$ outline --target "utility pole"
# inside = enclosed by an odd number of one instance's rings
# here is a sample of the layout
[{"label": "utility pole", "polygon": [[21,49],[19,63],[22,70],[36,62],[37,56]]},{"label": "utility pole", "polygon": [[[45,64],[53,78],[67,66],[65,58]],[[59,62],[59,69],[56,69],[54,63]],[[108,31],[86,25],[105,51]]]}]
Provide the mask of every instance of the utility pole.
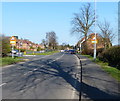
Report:
[{"label": "utility pole", "polygon": [[118,3],[118,45],[120,45],[120,0]]},{"label": "utility pole", "polygon": [[94,50],[94,60],[96,60],[96,0],[94,0],[94,4],[95,12],[95,26],[94,27],[95,37]]},{"label": "utility pole", "polygon": [[81,45],[81,41],[80,44],[80,55],[82,52]]},{"label": "utility pole", "polygon": [[14,58],[14,52],[13,54],[14,49],[14,45],[12,45],[12,58]]},{"label": "utility pole", "polygon": [[19,47],[18,45],[19,49],[19,54],[20,52],[20,40],[18,43]]},{"label": "utility pole", "polygon": [[13,35],[10,39],[10,43],[12,46],[12,58],[14,58],[14,55],[13,50],[14,52],[14,47],[16,44],[16,39]]}]

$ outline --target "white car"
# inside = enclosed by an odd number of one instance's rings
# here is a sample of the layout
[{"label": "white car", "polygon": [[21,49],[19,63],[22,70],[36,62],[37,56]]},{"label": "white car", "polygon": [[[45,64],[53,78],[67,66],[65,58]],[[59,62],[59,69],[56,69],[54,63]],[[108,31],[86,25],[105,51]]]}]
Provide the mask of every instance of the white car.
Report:
[{"label": "white car", "polygon": [[59,51],[62,52],[64,52],[64,50]]},{"label": "white car", "polygon": [[13,50],[11,54],[11,56],[13,52],[14,56],[20,57],[23,56],[23,53],[18,51],[19,50]]},{"label": "white car", "polygon": [[18,52],[15,50],[13,50],[12,53],[14,53],[14,54]]}]

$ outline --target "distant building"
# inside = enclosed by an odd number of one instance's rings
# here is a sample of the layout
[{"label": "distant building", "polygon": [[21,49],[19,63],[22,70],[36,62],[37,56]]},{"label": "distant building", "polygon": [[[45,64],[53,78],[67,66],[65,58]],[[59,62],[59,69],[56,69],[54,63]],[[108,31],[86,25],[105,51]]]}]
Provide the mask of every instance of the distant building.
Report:
[{"label": "distant building", "polygon": [[17,39],[17,41],[15,47],[18,49],[25,49],[26,50],[37,51],[38,47],[40,47],[40,49],[44,49],[44,48],[42,45],[38,44],[37,44],[26,39]]},{"label": "distant building", "polygon": [[[96,46],[97,49],[104,48],[105,47],[103,38],[98,34],[96,34],[97,43]],[[94,49],[94,43],[92,43],[93,37],[96,35],[93,33],[91,33],[87,38],[86,44],[87,42],[87,47],[90,49]],[[80,47],[80,42],[81,44],[82,50],[84,48],[85,38],[86,37],[83,38],[79,41],[78,42],[76,45],[76,47]],[[111,45],[112,45],[112,44],[111,43]]]}]

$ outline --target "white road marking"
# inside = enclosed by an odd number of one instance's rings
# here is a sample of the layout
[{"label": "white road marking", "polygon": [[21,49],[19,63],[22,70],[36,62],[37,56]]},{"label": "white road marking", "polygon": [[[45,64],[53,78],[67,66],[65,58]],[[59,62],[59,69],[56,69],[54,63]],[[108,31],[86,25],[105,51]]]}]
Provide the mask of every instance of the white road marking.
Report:
[{"label": "white road marking", "polygon": [[55,61],[61,59],[64,55],[64,54],[60,57],[55,59]]},{"label": "white road marking", "polygon": [[52,62],[53,62],[57,60],[53,60]]},{"label": "white road marking", "polygon": [[21,63],[19,63],[17,64],[22,64],[26,62],[19,62]]},{"label": "white road marking", "polygon": [[34,71],[30,71],[24,74],[22,75],[26,75],[33,72]]},{"label": "white road marking", "polygon": [[0,83],[0,87],[6,84],[7,83],[2,83],[1,85]]},{"label": "white road marking", "polygon": [[75,99],[75,95],[77,94],[74,93],[78,92],[74,89],[73,89],[71,97],[71,99]]},{"label": "white road marking", "polygon": [[35,67],[34,71],[38,70],[36,69]]},{"label": "white road marking", "polygon": [[49,62],[47,63],[51,63],[60,59],[64,56],[64,54],[60,57],[55,59],[55,60]]},{"label": "white road marking", "polygon": [[47,55],[41,58],[49,57],[51,55]]},{"label": "white road marking", "polygon": [[[12,65],[2,66],[2,67],[6,68],[11,67],[17,65],[15,64],[10,64]],[[47,55],[38,59],[34,59],[32,60],[37,60],[51,56],[52,55]],[[16,63],[19,64],[23,64],[27,62],[18,62],[20,63]],[[36,55],[28,55],[31,56],[38,56]],[[25,56],[24,54],[23,56]]]},{"label": "white road marking", "polygon": [[88,60],[86,59],[79,59],[82,61]]},{"label": "white road marking", "polygon": [[15,64],[10,64],[12,65],[2,66],[2,69],[10,67],[15,66]]},{"label": "white road marking", "polygon": [[77,92],[75,88],[76,88],[77,84],[77,80],[75,80],[75,84],[74,82],[75,87],[72,93],[71,99],[74,99],[75,97],[75,93]]},{"label": "white road marking", "polygon": [[[51,56],[51,55],[47,55],[41,58],[39,58],[39,59],[45,58]],[[33,72],[33,71],[30,71],[22,75],[26,75]],[[62,58],[63,55],[65,55],[63,54],[61,57],[58,58],[57,59],[52,61],[51,63],[59,59]],[[8,83],[2,83],[2,84],[0,84],[0,87]],[[22,62],[17,64],[21,64],[26,62]],[[8,65],[9,68],[10,66],[14,66],[14,64],[13,65]],[[41,65],[41,67],[44,67],[44,65]],[[34,71],[38,69],[34,69]],[[2,74],[3,72],[1,73],[0,74]],[[35,59],[38,60],[38,59]],[[7,67],[7,66],[6,66]],[[21,91],[22,92],[22,91]]]},{"label": "white road marking", "polygon": [[37,56],[35,55],[22,55],[25,56]]},{"label": "white road marking", "polygon": [[[73,55],[76,57],[77,63],[77,68],[81,68],[80,65],[80,61],[76,55]],[[71,99],[74,99],[75,97],[75,93],[78,92],[74,89],[72,93]],[[77,85],[77,80],[75,80],[75,84],[74,82],[75,88]]]},{"label": "white road marking", "polygon": [[82,68],[80,66],[80,62],[79,58],[75,55],[77,62],[77,68]]},{"label": "white road marking", "polygon": [[[34,71],[30,71],[22,75],[28,75],[29,73],[33,73],[31,72],[38,70],[36,69],[36,68],[32,70]],[[47,63],[51,63],[63,57],[64,55],[64,53],[61,57],[57,58],[54,60],[50,62]],[[39,58],[40,59],[45,58],[51,56],[49,55]],[[41,65],[41,67],[44,67],[44,65]],[[31,65],[33,64],[28,64]],[[37,58],[37,60],[38,60],[38,59]]]},{"label": "white road marking", "polygon": [[27,65],[29,65],[30,66],[34,64],[32,63],[31,63]]},{"label": "white road marking", "polygon": [[47,55],[45,56],[40,58],[34,59],[33,58],[34,61],[37,60],[45,58],[50,56],[51,55]]},{"label": "white road marking", "polygon": [[42,67],[44,67],[44,65],[39,66]]},{"label": "white road marking", "polygon": [[[54,60],[48,63],[51,63],[58,60],[64,56],[64,53],[63,55],[58,58],[57,58]],[[22,75],[26,75],[33,72],[33,71],[30,71],[24,74]],[[38,69],[33,69],[34,71],[36,70]],[[42,68],[44,65],[41,65]],[[44,56],[47,57],[49,56]]]}]

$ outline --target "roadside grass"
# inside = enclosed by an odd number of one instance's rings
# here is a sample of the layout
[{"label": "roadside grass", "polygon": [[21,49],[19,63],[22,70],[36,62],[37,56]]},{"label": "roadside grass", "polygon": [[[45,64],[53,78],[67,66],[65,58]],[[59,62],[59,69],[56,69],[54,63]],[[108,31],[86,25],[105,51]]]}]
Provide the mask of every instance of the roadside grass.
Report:
[{"label": "roadside grass", "polygon": [[117,68],[109,66],[107,62],[100,61],[97,57],[95,62],[94,59],[92,56],[88,55],[83,55],[87,57],[94,62],[101,66],[103,70],[109,74],[118,81],[120,82],[120,70],[117,69]]},{"label": "roadside grass", "polygon": [[4,58],[0,57],[0,66],[10,65],[11,64],[16,64],[14,63],[25,61],[21,59],[24,57],[14,57],[16,58],[8,57],[2,57]]},{"label": "roadside grass", "polygon": [[35,53],[27,54],[28,55],[51,55],[55,53],[58,53],[60,51],[52,51],[50,52],[39,53]]}]

